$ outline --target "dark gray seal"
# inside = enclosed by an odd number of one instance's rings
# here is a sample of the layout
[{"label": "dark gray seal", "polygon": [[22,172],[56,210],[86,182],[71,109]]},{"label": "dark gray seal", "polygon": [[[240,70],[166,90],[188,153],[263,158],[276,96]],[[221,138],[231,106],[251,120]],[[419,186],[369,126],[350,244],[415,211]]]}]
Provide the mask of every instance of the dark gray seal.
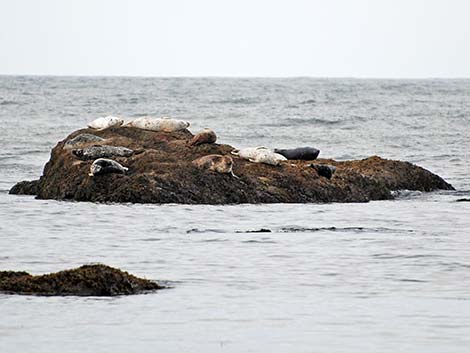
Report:
[{"label": "dark gray seal", "polygon": [[315,160],[318,156],[320,152],[321,151],[317,149],[312,147],[298,147],[300,148],[286,149],[274,149],[274,152],[282,155],[289,160]]},{"label": "dark gray seal", "polygon": [[84,134],[80,134],[73,138],[67,141],[64,145],[64,149],[69,149],[73,148],[82,144],[93,142],[99,142],[104,141],[104,139],[98,136],[92,134],[86,133],[82,133]]},{"label": "dark gray seal", "polygon": [[80,149],[75,149],[71,152],[78,158],[82,160],[91,160],[99,158],[124,157],[128,157],[135,153],[133,150],[120,146],[98,145],[93,145],[93,146]]},{"label": "dark gray seal", "polygon": [[320,164],[310,164],[310,166],[316,170],[319,176],[326,177],[327,179],[331,179],[336,170],[336,167],[332,165]]},{"label": "dark gray seal", "polygon": [[101,158],[94,161],[91,166],[89,176],[101,175],[106,174],[114,173],[121,174],[125,174],[126,171],[128,171],[128,168],[123,166],[117,162],[113,160],[104,158]]}]

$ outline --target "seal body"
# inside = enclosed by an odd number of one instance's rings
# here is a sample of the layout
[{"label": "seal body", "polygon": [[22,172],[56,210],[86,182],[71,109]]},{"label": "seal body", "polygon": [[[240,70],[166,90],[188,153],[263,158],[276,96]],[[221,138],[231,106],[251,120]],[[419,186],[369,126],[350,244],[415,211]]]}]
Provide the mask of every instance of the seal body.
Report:
[{"label": "seal body", "polygon": [[254,159],[260,152],[261,151],[272,151],[265,147],[248,147],[250,148],[236,149],[231,152],[232,154],[240,157],[241,158],[249,160],[250,159]]},{"label": "seal body", "polygon": [[146,130],[166,132],[171,132],[180,131],[185,129],[190,126],[190,123],[186,121],[168,118],[168,117],[159,118],[149,117],[141,117],[128,122],[123,126],[129,127],[133,127]]},{"label": "seal body", "polygon": [[63,149],[71,149],[75,147],[86,143],[95,142],[99,142],[104,141],[104,139],[98,136],[92,134],[85,133],[81,134],[80,134],[73,138],[65,142]]},{"label": "seal body", "polygon": [[128,168],[123,166],[117,162],[113,160],[104,158],[101,158],[94,161],[91,166],[89,176],[108,174],[112,173],[125,174],[126,171],[128,171]]},{"label": "seal body", "polygon": [[93,146],[80,149],[75,149],[71,152],[78,158],[82,160],[89,160],[101,158],[120,157],[128,157],[132,155],[134,151],[125,147],[120,146],[98,145],[93,145]]},{"label": "seal body", "polygon": [[217,137],[214,131],[208,128],[205,128],[196,134],[188,144],[190,147],[199,145],[204,144],[211,144],[216,142],[217,138]]},{"label": "seal body", "polygon": [[274,149],[274,152],[282,155],[288,159],[289,160],[315,160],[318,156],[320,152],[321,151],[317,149],[312,147],[298,147],[300,148],[286,149]]},{"label": "seal body", "polygon": [[272,151],[268,149],[261,149],[260,148],[254,156],[254,157],[249,159],[250,162],[257,163],[262,163],[271,165],[275,166],[280,165],[278,164],[282,161],[288,160],[285,157]]},{"label": "seal body", "polygon": [[207,155],[199,158],[193,161],[192,164],[197,167],[201,169],[205,169],[219,173],[225,174],[229,174],[233,175],[233,159],[229,156],[220,155],[216,154],[210,154],[212,155]]},{"label": "seal body", "polygon": [[320,164],[311,164],[310,166],[316,170],[319,176],[326,177],[324,178],[331,179],[336,170],[336,167],[332,165]]},{"label": "seal body", "polygon": [[123,119],[117,117],[111,116],[107,116],[105,117],[101,117],[96,119],[88,124],[88,127],[93,129],[102,130],[111,127],[118,127],[122,125],[124,121]]}]

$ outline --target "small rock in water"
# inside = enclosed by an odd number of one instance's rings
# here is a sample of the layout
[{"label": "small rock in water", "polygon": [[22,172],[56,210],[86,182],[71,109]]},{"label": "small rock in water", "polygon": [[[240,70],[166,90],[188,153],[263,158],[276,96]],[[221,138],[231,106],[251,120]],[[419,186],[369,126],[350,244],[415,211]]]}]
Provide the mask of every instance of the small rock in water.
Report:
[{"label": "small rock in water", "polygon": [[11,294],[52,296],[109,296],[137,294],[165,288],[157,283],[149,280],[140,278],[115,268],[100,264],[93,265],[85,265],[78,268],[50,274],[34,276],[26,272],[4,271],[0,271],[0,292]]}]

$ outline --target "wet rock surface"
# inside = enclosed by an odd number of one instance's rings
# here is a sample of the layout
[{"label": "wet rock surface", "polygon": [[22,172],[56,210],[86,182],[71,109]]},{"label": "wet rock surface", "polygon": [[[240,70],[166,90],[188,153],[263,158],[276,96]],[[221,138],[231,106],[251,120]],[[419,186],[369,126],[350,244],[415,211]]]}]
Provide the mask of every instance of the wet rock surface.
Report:
[{"label": "wet rock surface", "polygon": [[[390,191],[403,189],[423,191],[444,190],[453,190],[452,186],[436,175],[420,167],[407,162],[388,160],[375,156],[363,160],[338,162],[333,160],[318,159],[314,161],[285,161],[276,166],[250,162],[232,155],[234,163],[233,171],[239,178],[206,170],[200,170],[191,163],[194,159],[210,154],[229,155],[234,148],[223,144],[205,144],[191,147],[187,145],[194,136],[187,130],[171,133],[149,131],[131,127],[115,127],[100,131],[88,129],[77,130],[52,149],[51,156],[39,181],[17,183],[9,192],[16,194],[34,194],[41,199],[50,199],[103,202],[163,203],[206,204],[276,203],[339,202],[363,202],[393,198]],[[110,174],[88,177],[91,161],[82,161],[76,158],[69,149],[62,148],[67,141],[84,132],[102,137],[104,141],[81,144],[80,148],[97,144],[121,146],[134,150],[135,154],[129,157],[112,158],[130,170],[124,175]],[[336,169],[331,179],[321,176],[313,165],[333,165]]]},{"label": "wet rock surface", "polygon": [[85,265],[78,268],[50,274],[34,276],[26,272],[4,271],[0,271],[0,293],[30,295],[59,296],[106,296],[127,295],[143,293],[165,288],[157,283],[146,279],[139,278],[121,270],[104,265],[99,264],[95,265]]}]

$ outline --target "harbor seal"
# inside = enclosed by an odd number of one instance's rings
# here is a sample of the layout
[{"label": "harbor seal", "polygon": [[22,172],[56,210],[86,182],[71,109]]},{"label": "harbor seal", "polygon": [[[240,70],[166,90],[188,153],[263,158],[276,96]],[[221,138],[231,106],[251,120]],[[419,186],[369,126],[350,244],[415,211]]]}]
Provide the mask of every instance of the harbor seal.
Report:
[{"label": "harbor seal", "polygon": [[229,156],[220,155],[216,154],[207,155],[199,158],[191,162],[196,168],[205,169],[219,173],[226,174],[230,174],[235,177],[238,178],[233,172],[233,159]]},{"label": "harbor seal", "polygon": [[320,152],[318,149],[311,147],[298,147],[300,148],[286,149],[274,149],[274,152],[282,155],[288,159],[289,160],[315,160],[318,156]]},{"label": "harbor seal", "polygon": [[258,151],[264,150],[271,151],[271,150],[265,147],[252,147],[240,149],[236,149],[231,152],[234,155],[247,160],[255,158],[255,156],[260,152]]},{"label": "harbor seal", "polygon": [[195,146],[203,144],[212,144],[216,142],[217,138],[217,137],[214,131],[208,128],[204,128],[204,129],[197,133],[188,144],[189,147]]},{"label": "harbor seal", "polygon": [[277,166],[282,161],[286,161],[287,159],[283,156],[272,151],[268,149],[261,149],[257,151],[257,152],[254,156],[254,157],[249,159],[250,162],[257,163],[262,163],[270,165]]},{"label": "harbor seal", "polygon": [[81,134],[80,134],[73,138],[65,142],[63,149],[71,149],[75,147],[86,143],[95,142],[99,142],[104,141],[104,139],[98,136],[92,134],[85,133]]},{"label": "harbor seal", "polygon": [[128,127],[133,127],[146,130],[161,132],[172,132],[184,130],[190,126],[190,123],[187,121],[179,120],[166,117],[159,118],[149,117],[141,117],[128,122],[123,126]]},{"label": "harbor seal", "polygon": [[82,160],[92,160],[100,158],[121,157],[128,157],[135,153],[133,150],[125,147],[120,146],[98,145],[93,145],[93,146],[80,149],[73,149],[72,152],[76,157]]},{"label": "harbor seal", "polygon": [[117,162],[113,160],[104,158],[96,159],[92,164],[90,168],[90,172],[88,175],[92,177],[96,175],[110,174],[111,173],[125,174],[126,171],[128,171],[128,168],[123,166]]},{"label": "harbor seal", "polygon": [[121,126],[124,122],[124,120],[120,118],[112,116],[107,116],[105,117],[101,117],[96,119],[88,124],[88,127],[93,129],[102,130],[103,130],[110,127],[117,127]]},{"label": "harbor seal", "polygon": [[336,170],[336,167],[332,165],[320,164],[310,164],[310,167],[314,168],[317,172],[319,176],[326,177],[327,179],[331,179]]}]

